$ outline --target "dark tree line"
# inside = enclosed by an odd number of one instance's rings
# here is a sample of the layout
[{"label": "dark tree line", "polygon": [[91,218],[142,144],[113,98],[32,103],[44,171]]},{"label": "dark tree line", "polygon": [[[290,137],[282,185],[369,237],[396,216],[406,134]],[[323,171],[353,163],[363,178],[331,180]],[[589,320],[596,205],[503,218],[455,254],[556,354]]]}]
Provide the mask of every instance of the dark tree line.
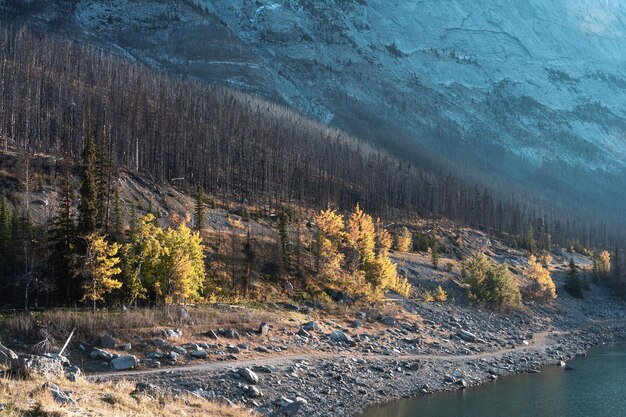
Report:
[{"label": "dark tree line", "polygon": [[[531,222],[541,216],[553,242],[561,245],[610,246],[623,237],[623,229],[574,208],[567,212],[548,205],[539,207],[514,190],[485,190],[469,186],[453,175],[435,175],[361,143],[341,132],[315,122],[282,107],[232,90],[196,82],[179,80],[88,46],[52,38],[41,38],[24,29],[4,28],[0,34],[0,144],[5,152],[14,151],[25,157],[39,151],[78,162],[87,150],[107,157],[93,160],[95,172],[113,174],[113,166],[151,176],[163,181],[181,179],[211,195],[224,199],[277,205],[285,201],[320,207],[330,205],[349,210],[357,201],[370,212],[385,215],[401,210],[422,215],[440,215],[474,226],[522,238]],[[108,226],[112,222],[115,193],[103,174],[96,179],[82,180],[81,187],[92,187],[96,195],[95,208],[81,206],[78,214],[80,227]],[[92,134],[94,148],[106,148],[106,152],[84,148]],[[98,219],[86,217],[86,211],[100,214]]]}]

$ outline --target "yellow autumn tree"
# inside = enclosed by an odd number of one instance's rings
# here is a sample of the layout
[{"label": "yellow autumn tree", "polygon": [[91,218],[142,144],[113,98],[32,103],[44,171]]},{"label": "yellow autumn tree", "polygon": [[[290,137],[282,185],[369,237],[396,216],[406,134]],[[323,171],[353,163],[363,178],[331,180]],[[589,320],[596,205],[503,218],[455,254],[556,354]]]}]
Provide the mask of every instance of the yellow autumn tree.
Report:
[{"label": "yellow autumn tree", "polygon": [[387,254],[391,248],[393,241],[392,235],[383,226],[382,221],[378,218],[376,224],[376,254]]},{"label": "yellow autumn tree", "polygon": [[122,282],[114,278],[122,271],[118,266],[120,260],[117,255],[121,245],[107,242],[104,236],[96,234],[90,234],[85,238],[87,246],[87,250],[77,271],[84,280],[82,287],[84,292],[81,301],[92,301],[92,310],[95,311],[97,301],[103,301],[105,296],[115,289],[121,288]]},{"label": "yellow autumn tree", "polygon": [[131,230],[128,242],[123,246],[123,267],[125,279],[124,284],[124,290],[126,301],[136,304],[137,300],[145,298],[149,290],[153,291],[159,280],[159,269],[162,255],[164,251],[162,243],[164,236],[164,231],[156,225],[156,219],[152,214],[149,214],[139,219],[136,224]]},{"label": "yellow autumn tree", "polygon": [[343,239],[345,232],[345,226],[343,217],[334,210],[322,210],[315,218],[315,223],[317,227],[315,243],[316,268],[318,273],[318,277],[321,284],[337,286],[341,283],[343,276],[341,267],[344,257],[339,250],[339,245]]},{"label": "yellow autumn tree", "polygon": [[412,235],[407,227],[403,227],[396,237],[396,243],[395,247],[398,252],[406,252],[410,251],[413,243]]},{"label": "yellow autumn tree", "polygon": [[374,261],[375,257],[374,248],[375,250],[375,226],[373,222],[372,217],[365,213],[357,204],[354,210],[349,217],[346,226],[346,239],[351,248],[356,252],[356,268],[366,272],[370,267]]},{"label": "yellow autumn tree", "polygon": [[162,299],[166,304],[179,303],[184,303],[191,300],[198,300],[201,296],[204,286],[206,274],[204,263],[204,247],[199,232],[192,233],[191,229],[187,226],[188,218],[175,228],[170,227],[165,232],[162,238],[163,253],[159,269],[161,278],[157,290]]},{"label": "yellow autumn tree", "polygon": [[528,278],[532,280],[532,283],[529,289],[531,297],[538,300],[555,299],[557,296],[556,287],[551,277],[548,269],[543,266],[541,261],[537,259],[534,255],[531,255],[528,262],[528,266],[526,274]]}]

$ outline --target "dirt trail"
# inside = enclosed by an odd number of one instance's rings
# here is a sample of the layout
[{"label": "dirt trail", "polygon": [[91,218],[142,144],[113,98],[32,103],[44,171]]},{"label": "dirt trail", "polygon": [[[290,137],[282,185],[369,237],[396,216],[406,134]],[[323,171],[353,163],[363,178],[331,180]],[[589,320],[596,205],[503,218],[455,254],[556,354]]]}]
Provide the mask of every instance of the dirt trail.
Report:
[{"label": "dirt trail", "polygon": [[134,371],[96,373],[86,376],[91,380],[100,379],[131,378],[161,374],[168,374],[189,373],[205,371],[220,371],[236,367],[265,366],[277,366],[303,360],[310,361],[324,359],[347,359],[356,357],[371,360],[389,360],[390,358],[402,360],[443,361],[453,362],[487,358],[494,358],[515,352],[538,350],[548,346],[550,336],[556,336],[566,334],[573,331],[583,330],[597,325],[626,324],[626,319],[614,319],[610,320],[594,321],[573,329],[541,332],[535,334],[529,345],[500,350],[495,352],[486,352],[470,355],[445,355],[425,354],[392,356],[373,354],[361,354],[353,352],[337,353],[320,352],[316,353],[285,355],[243,360],[216,362],[202,363],[194,365]]}]

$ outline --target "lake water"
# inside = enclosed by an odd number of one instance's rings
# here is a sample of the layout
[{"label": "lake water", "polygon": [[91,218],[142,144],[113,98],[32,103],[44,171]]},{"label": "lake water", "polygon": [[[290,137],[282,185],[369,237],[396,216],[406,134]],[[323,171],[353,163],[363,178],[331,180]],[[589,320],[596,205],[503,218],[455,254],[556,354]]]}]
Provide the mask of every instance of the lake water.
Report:
[{"label": "lake water", "polygon": [[626,417],[626,344],[600,347],[592,350],[586,358],[577,358],[568,363],[574,370],[568,371],[557,367],[547,368],[538,374],[523,374],[506,377],[490,383],[463,391],[442,393],[410,399],[396,401],[383,406],[371,408],[361,417]]}]

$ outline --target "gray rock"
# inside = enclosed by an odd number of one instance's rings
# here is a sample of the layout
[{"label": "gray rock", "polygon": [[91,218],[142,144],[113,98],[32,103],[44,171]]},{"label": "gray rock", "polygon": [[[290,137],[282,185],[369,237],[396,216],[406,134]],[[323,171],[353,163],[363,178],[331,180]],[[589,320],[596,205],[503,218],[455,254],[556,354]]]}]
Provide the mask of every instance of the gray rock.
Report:
[{"label": "gray rock", "polygon": [[100,346],[105,349],[115,349],[116,347],[116,343],[115,339],[111,336],[107,334],[101,338],[100,342]]},{"label": "gray rock", "polygon": [[472,343],[477,341],[477,337],[473,334],[465,330],[462,330],[457,333],[457,334],[460,338],[467,342],[471,342]]},{"label": "gray rock", "polygon": [[162,359],[165,355],[159,350],[151,352],[150,352],[144,356],[148,359],[153,359],[157,360]]},{"label": "gray rock", "polygon": [[138,363],[138,358],[133,355],[125,355],[127,356],[122,356],[118,358],[112,359],[110,363],[112,369],[117,370],[125,370],[132,369],[136,367]]},{"label": "gray rock", "polygon": [[259,382],[259,378],[257,374],[250,369],[248,368],[243,368],[238,371],[239,375],[243,377],[249,384],[256,384]]},{"label": "gray rock", "polygon": [[109,361],[117,356],[113,354],[104,350],[97,348],[93,348],[89,355],[90,359],[97,359]]},{"label": "gray rock", "polygon": [[231,328],[230,328],[224,331],[224,337],[231,339],[239,339],[240,337],[239,333],[235,330]]},{"label": "gray rock", "polygon": [[244,387],[244,390],[249,397],[252,398],[258,398],[263,396],[261,395],[263,395],[259,389],[252,385],[248,385]]},{"label": "gray rock", "polygon": [[301,328],[307,331],[319,331],[319,327],[317,323],[315,321],[311,321],[302,325]]},{"label": "gray rock", "polygon": [[207,357],[208,356],[208,352],[206,350],[200,349],[198,349],[191,352],[190,351],[190,356],[197,359],[202,359]]},{"label": "gray rock", "polygon": [[65,368],[65,372],[67,379],[71,381],[71,382],[75,382],[79,380],[81,378],[82,374],[81,370],[77,366],[71,365],[70,365]]},{"label": "gray rock", "polygon": [[356,346],[356,341],[349,336],[343,332],[339,330],[335,330],[329,335],[329,339],[334,342],[341,342],[345,343],[349,346],[352,347]]},{"label": "gray rock", "polygon": [[48,390],[51,394],[55,402],[66,405],[69,404],[76,404],[76,401],[71,398],[71,393],[66,391],[62,391],[58,386],[50,382],[46,382],[43,387]]},{"label": "gray rock", "polygon": [[128,352],[132,350],[132,346],[131,343],[127,343],[121,346],[121,350]]},{"label": "gray rock", "polygon": [[382,322],[383,324],[391,326],[395,326],[397,324],[397,320],[394,317],[386,316],[382,318]]},{"label": "gray rock", "polygon": [[156,345],[158,347],[163,347],[168,345],[168,342],[163,339],[159,338],[158,338],[154,340],[154,345]]},{"label": "gray rock", "polygon": [[259,328],[258,333],[262,336],[267,336],[269,332],[270,328],[268,323],[264,322],[259,326]]},{"label": "gray rock", "polygon": [[294,416],[298,414],[303,405],[307,405],[307,401],[301,397],[297,397],[295,401],[284,398],[281,399],[281,403],[280,407],[278,411],[271,415],[282,416],[284,415],[289,416]]},{"label": "gray rock", "polygon": [[161,333],[165,338],[170,339],[177,339],[181,337],[182,337],[182,330],[178,329],[165,329],[161,331]]},{"label": "gray rock", "polygon": [[185,355],[187,354],[187,350],[184,347],[180,346],[174,346],[172,349],[172,350],[180,355]]}]

